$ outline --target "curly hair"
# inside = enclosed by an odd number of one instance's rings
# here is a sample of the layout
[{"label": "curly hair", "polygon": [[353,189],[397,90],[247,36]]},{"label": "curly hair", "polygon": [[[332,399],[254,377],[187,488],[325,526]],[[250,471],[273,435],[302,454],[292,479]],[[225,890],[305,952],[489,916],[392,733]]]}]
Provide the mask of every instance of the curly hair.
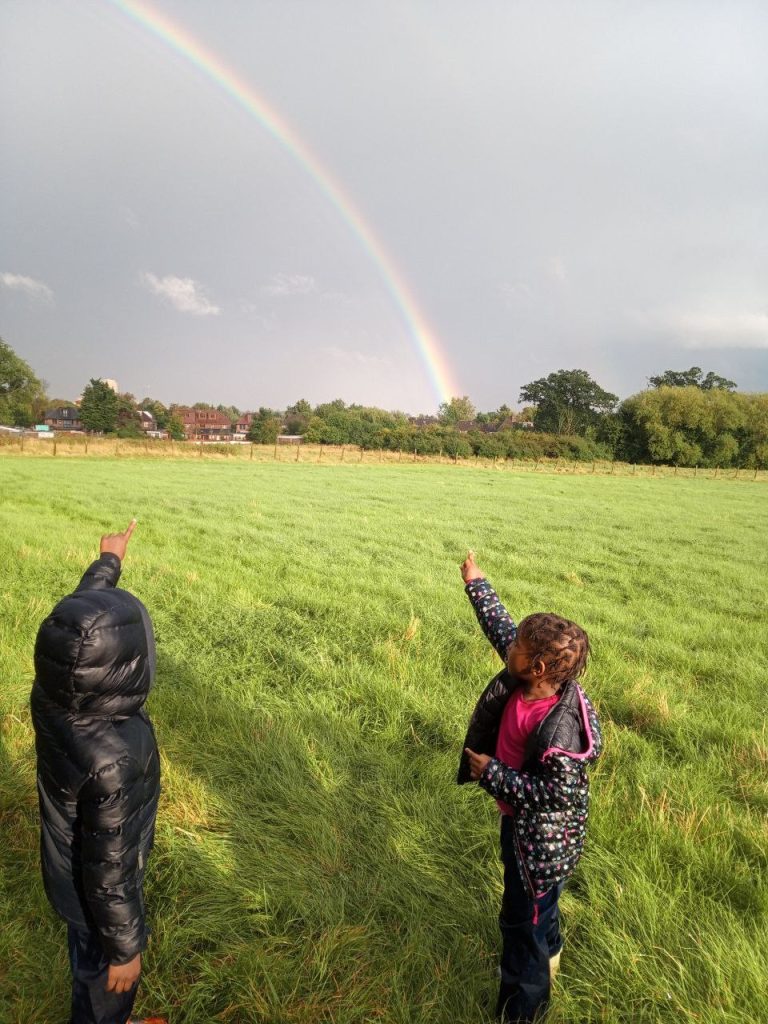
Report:
[{"label": "curly hair", "polygon": [[549,678],[558,689],[567,681],[579,677],[584,673],[590,651],[589,639],[585,631],[574,622],[550,613],[535,613],[524,618],[518,625],[517,637],[528,646],[533,656],[541,658],[546,665]]}]

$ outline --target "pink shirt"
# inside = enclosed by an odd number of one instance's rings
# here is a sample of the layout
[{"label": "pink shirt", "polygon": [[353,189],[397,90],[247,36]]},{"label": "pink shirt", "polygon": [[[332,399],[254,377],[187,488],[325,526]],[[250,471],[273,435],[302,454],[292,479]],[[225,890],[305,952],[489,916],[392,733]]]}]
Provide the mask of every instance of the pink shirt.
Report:
[{"label": "pink shirt", "polygon": [[[559,700],[559,694],[531,701],[523,700],[522,688],[517,688],[510,698],[503,712],[497,741],[495,757],[518,772],[522,769],[525,757],[525,748],[529,736]],[[501,800],[496,800],[502,814],[515,815],[515,808]]]}]

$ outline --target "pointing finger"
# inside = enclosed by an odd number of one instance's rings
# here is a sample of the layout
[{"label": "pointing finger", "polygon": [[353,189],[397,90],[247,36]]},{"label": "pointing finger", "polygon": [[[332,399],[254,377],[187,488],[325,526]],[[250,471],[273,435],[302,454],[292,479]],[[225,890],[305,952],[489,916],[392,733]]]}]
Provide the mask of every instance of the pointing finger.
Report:
[{"label": "pointing finger", "polygon": [[130,539],[130,538],[136,527],[137,521],[135,517],[134,517],[125,531],[124,536],[126,540]]}]

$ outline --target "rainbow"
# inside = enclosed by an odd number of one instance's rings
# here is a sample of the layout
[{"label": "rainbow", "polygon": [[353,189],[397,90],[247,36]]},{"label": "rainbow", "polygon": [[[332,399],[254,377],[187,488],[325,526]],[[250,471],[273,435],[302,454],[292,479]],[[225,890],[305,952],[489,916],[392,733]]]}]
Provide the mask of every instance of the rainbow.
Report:
[{"label": "rainbow", "polygon": [[333,206],[374,263],[386,284],[392,299],[402,316],[426,369],[438,400],[445,401],[461,393],[448,361],[439,344],[435,333],[420,310],[411,290],[381,242],[353,202],[317,157],[282,117],[239,76],[177,24],[139,0],[108,0],[111,4],[159,38],[201,71],[258,121],[291,155],[306,171]]}]

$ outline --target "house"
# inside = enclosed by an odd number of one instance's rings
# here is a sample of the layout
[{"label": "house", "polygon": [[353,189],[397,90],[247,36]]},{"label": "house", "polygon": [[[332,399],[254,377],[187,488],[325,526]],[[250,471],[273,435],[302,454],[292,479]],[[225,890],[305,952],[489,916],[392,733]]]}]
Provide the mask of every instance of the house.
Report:
[{"label": "house", "polygon": [[234,431],[232,437],[233,440],[240,441],[245,441],[255,414],[249,412],[241,414],[236,424],[234,424]]},{"label": "house", "polygon": [[172,413],[181,420],[184,430],[187,439],[206,441],[231,441],[233,436],[231,421],[229,417],[215,409],[201,409],[177,408]]},{"label": "house", "polygon": [[141,430],[147,433],[151,431],[153,435],[157,430],[157,424],[156,420],[148,410],[138,410]]},{"label": "house", "polygon": [[83,431],[83,425],[80,419],[80,413],[79,409],[73,406],[59,406],[45,411],[43,419],[44,424],[54,430],[69,431]]}]

